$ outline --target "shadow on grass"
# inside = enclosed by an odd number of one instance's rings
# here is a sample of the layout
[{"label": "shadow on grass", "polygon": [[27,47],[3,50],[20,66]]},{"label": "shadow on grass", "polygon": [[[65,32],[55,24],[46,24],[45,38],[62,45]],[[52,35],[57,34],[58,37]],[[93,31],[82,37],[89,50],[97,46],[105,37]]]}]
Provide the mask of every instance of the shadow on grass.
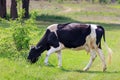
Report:
[{"label": "shadow on grass", "polygon": [[86,71],[78,70],[74,70],[75,72],[86,73],[106,73],[111,74],[116,73],[120,73],[120,71],[104,71],[106,72],[100,71]]},{"label": "shadow on grass", "polygon": [[50,63],[48,65],[44,65],[50,67],[54,67],[56,66]]},{"label": "shadow on grass", "polygon": [[77,21],[68,17],[56,15],[42,14],[36,17],[37,22],[38,21],[41,21],[53,23],[61,23],[74,22],[80,22],[78,21]]},{"label": "shadow on grass", "polygon": [[86,22],[78,21],[68,17],[57,15],[56,15],[42,14],[36,17],[36,21],[42,21],[43,22],[42,25],[46,25],[46,21],[48,24],[48,25],[56,23],[65,23],[76,22],[90,24],[97,24],[103,26],[106,30],[110,31],[113,30],[111,31],[116,30],[120,30],[120,24],[112,23],[107,23],[93,22],[88,21],[90,22]]},{"label": "shadow on grass", "polygon": [[106,72],[100,71],[89,71],[77,70],[69,70],[62,67],[61,70],[65,72],[73,72],[86,73],[102,73],[111,74],[120,73],[120,71],[104,71]]}]

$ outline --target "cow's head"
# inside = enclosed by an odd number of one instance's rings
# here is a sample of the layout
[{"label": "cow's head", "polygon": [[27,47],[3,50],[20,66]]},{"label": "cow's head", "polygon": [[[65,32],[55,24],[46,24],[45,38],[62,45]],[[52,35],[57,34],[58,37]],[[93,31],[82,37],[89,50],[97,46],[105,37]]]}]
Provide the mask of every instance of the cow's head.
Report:
[{"label": "cow's head", "polygon": [[36,47],[32,46],[29,52],[29,54],[27,58],[29,62],[30,60],[30,63],[36,63],[34,62],[38,61],[39,56],[41,56],[41,54],[44,50],[45,51],[44,47]]},{"label": "cow's head", "polygon": [[29,52],[29,54],[27,58],[31,63],[35,63],[38,59],[39,55],[38,54],[38,48],[37,48],[33,46],[32,46]]}]

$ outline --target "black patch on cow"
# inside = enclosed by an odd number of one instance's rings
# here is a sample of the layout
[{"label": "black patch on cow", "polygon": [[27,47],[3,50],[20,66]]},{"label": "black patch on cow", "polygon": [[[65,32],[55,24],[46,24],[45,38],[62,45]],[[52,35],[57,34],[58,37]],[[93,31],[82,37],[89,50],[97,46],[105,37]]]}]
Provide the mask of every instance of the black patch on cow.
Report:
[{"label": "black patch on cow", "polygon": [[48,35],[51,33],[49,29],[47,29],[45,33],[41,39],[36,46],[37,47],[44,47],[46,49],[44,50],[49,50],[50,48],[50,47],[47,41],[48,41]]},{"label": "black patch on cow", "polygon": [[50,34],[48,36],[48,43],[49,45],[54,47],[55,48],[59,46],[59,41],[57,37],[54,32],[50,32]]},{"label": "black patch on cow", "polygon": [[65,47],[70,48],[74,48],[84,45],[84,44],[86,41],[86,37],[91,33],[91,29],[89,25],[82,24],[76,23],[70,23],[68,24],[64,24],[66,25],[62,24],[65,26],[57,26],[58,30],[57,31],[58,38],[60,42],[64,44]]},{"label": "black patch on cow", "polygon": [[97,46],[99,44],[98,48],[99,47],[101,50],[101,40],[103,35],[104,37],[104,42],[105,40],[105,32],[103,27],[99,26],[97,26],[96,33],[96,39],[97,37],[96,42]]},{"label": "black patch on cow", "polygon": [[37,47],[41,46],[45,47],[46,50],[49,50],[51,45],[52,46],[55,48],[59,46],[59,42],[57,37],[55,33],[50,31],[48,28],[45,34],[37,45]]}]

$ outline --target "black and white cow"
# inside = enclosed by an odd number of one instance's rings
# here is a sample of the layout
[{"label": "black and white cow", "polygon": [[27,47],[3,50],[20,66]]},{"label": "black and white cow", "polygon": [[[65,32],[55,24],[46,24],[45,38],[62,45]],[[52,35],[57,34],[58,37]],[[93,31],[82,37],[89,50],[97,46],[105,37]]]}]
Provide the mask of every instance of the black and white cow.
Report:
[{"label": "black and white cow", "polygon": [[48,51],[46,55],[45,62],[46,66],[48,63],[48,59],[51,53],[57,52],[58,54],[58,66],[62,66],[61,50],[65,48],[68,48],[78,50],[86,50],[88,54],[89,52],[90,54],[90,58],[89,62],[83,70],[86,71],[90,68],[95,58],[97,53],[101,60],[103,65],[103,71],[107,70],[106,69],[106,64],[105,60],[101,47],[101,41],[102,35],[104,40],[104,41],[107,48],[109,54],[109,58],[111,58],[111,50],[108,46],[105,41],[105,33],[104,28],[98,25],[92,24],[88,24],[72,23],[67,23],[65,24],[54,24],[49,26],[46,31],[44,35],[41,40],[40,40],[36,46],[31,48],[29,54],[28,59],[31,63],[35,63],[41,55],[45,50],[49,50]]}]

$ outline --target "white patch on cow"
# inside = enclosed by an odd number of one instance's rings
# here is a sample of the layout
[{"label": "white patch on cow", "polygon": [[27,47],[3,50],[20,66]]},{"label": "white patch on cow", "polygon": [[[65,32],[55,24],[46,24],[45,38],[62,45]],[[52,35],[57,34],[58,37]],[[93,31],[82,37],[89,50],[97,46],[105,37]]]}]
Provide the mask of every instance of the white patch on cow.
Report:
[{"label": "white patch on cow", "polygon": [[58,24],[53,24],[49,26],[48,26],[47,30],[48,29],[52,32],[56,32]]},{"label": "white patch on cow", "polygon": [[97,29],[97,25],[95,24],[89,24],[91,25],[91,29]]},{"label": "white patch on cow", "polygon": [[[96,33],[97,25],[93,24],[91,24],[91,31],[90,36],[89,34],[86,38],[86,44],[89,50],[87,51],[90,51],[90,49],[96,49],[97,48],[96,39]],[[87,48],[86,47],[86,49],[87,49]]]},{"label": "white patch on cow", "polygon": [[90,34],[92,38],[96,38],[96,31],[95,30],[97,29],[97,25],[93,24],[91,24],[91,34]]},{"label": "white patch on cow", "polygon": [[58,24],[53,24],[47,27],[47,29],[48,29],[52,32],[54,32],[57,37],[57,33],[56,32]]},{"label": "white patch on cow", "polygon": [[49,29],[52,31],[56,30],[58,24],[53,24],[49,26],[46,28]]}]

